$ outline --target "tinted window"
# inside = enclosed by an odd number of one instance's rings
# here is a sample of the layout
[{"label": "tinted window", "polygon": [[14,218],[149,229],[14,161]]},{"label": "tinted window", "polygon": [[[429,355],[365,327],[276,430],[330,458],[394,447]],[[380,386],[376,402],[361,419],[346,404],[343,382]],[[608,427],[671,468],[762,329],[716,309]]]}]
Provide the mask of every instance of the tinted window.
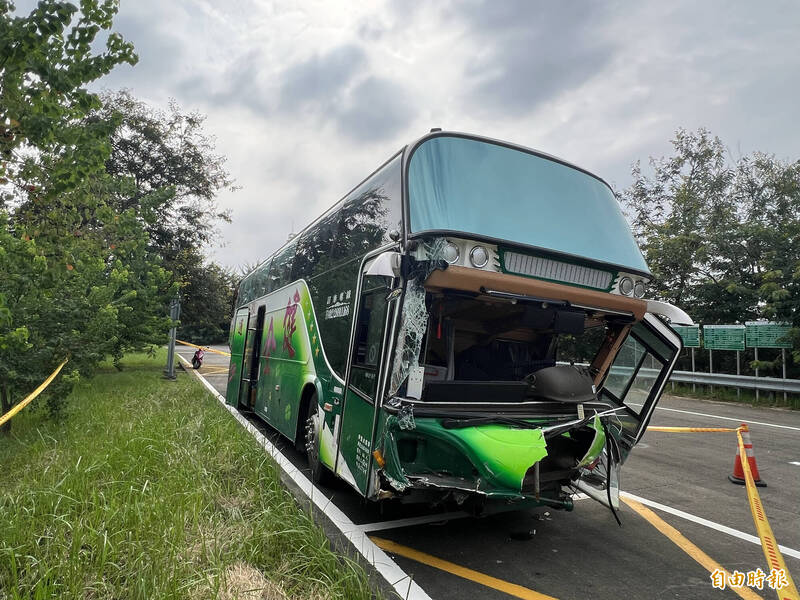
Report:
[{"label": "tinted window", "polygon": [[337,206],[327,213],[311,228],[304,233],[298,243],[292,279],[309,278],[324,272],[333,266],[331,251],[338,228],[339,210]]},{"label": "tinted window", "polygon": [[254,285],[256,297],[260,297],[269,292],[269,270],[271,261],[267,261],[260,266],[253,276],[255,276]]},{"label": "tinted window", "polygon": [[337,259],[360,258],[367,252],[390,241],[389,232],[393,229],[400,231],[401,156],[400,154],[345,198],[340,212],[339,229],[334,247],[333,256]]},{"label": "tinted window", "polygon": [[354,305],[358,273],[360,261],[353,260],[309,281],[309,286],[316,316],[319,324],[321,342],[325,353],[334,371],[343,377],[345,368],[350,337],[350,327]]},{"label": "tinted window", "polygon": [[278,253],[273,259],[269,276],[270,281],[269,292],[277,289],[291,282],[292,269],[297,243],[291,243]]},{"label": "tinted window", "polygon": [[357,388],[370,398],[374,398],[377,386],[377,378],[384,334],[387,305],[386,297],[388,289],[387,278],[381,277],[364,277],[364,287],[355,337],[355,343],[351,374],[351,384]]}]

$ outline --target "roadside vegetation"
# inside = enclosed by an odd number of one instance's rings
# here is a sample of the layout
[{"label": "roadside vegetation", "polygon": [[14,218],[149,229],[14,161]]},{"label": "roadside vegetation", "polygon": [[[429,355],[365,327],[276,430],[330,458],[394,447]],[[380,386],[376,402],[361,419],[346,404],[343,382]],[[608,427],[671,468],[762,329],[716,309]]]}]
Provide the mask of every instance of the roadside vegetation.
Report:
[{"label": "roadside vegetation", "polygon": [[162,379],[163,356],[150,357],[141,354],[125,356],[121,373],[108,362],[101,365],[95,378],[78,382],[59,420],[48,419],[45,411],[31,407],[16,417],[13,433],[0,440],[0,598],[132,598],[315,599],[371,597],[365,573],[355,562],[331,552],[326,536],[298,506],[280,482],[276,467],[257,444],[193,378],[181,372],[176,383]]},{"label": "roadside vegetation", "polygon": [[757,400],[754,391],[743,389],[737,396],[737,390],[734,388],[718,386],[712,386],[697,385],[693,389],[691,384],[676,384],[667,387],[664,393],[674,396],[747,404],[752,406],[763,407],[784,408],[800,410],[800,396],[793,394],[787,394],[786,401],[782,392],[775,392],[761,391]]}]

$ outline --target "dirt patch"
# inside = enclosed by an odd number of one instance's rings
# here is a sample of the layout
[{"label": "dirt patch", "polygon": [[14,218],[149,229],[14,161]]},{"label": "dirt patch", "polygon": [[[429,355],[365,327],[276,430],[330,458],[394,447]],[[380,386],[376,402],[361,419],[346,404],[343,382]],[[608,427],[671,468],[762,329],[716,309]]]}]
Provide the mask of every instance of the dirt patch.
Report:
[{"label": "dirt patch", "polygon": [[270,581],[257,569],[245,563],[236,563],[226,569],[221,578],[221,582],[218,596],[219,600],[288,600],[288,597],[280,586]]}]

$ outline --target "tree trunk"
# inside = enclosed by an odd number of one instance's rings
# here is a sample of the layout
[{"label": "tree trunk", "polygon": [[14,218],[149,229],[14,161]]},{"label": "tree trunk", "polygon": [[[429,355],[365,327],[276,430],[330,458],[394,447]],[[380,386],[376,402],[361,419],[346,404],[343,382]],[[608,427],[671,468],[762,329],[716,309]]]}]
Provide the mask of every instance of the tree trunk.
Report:
[{"label": "tree trunk", "polygon": [[[12,407],[10,396],[10,391],[5,383],[0,388],[0,415],[7,413]],[[9,435],[11,430],[11,422],[10,420],[0,427],[0,434]]]}]

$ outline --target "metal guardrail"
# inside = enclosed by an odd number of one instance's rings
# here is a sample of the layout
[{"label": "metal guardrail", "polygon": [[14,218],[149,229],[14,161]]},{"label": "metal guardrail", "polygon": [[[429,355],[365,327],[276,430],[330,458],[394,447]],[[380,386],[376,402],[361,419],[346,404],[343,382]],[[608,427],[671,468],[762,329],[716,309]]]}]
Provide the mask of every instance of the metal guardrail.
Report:
[{"label": "metal guardrail", "polygon": [[689,383],[705,385],[714,385],[764,391],[783,392],[800,394],[800,380],[765,377],[760,377],[714,373],[679,371],[673,371],[669,381],[679,383]]},{"label": "metal guardrail", "polygon": [[[800,379],[788,379],[768,377],[759,377],[718,373],[714,373],[683,371],[673,371],[668,382],[718,386],[772,392],[780,392],[800,394]],[[634,367],[611,366],[611,375],[615,374],[629,377]],[[639,376],[655,378],[659,375],[660,369],[641,367],[638,372]],[[590,366],[586,363],[575,363],[579,366]],[[564,361],[557,364],[569,364]]]}]

